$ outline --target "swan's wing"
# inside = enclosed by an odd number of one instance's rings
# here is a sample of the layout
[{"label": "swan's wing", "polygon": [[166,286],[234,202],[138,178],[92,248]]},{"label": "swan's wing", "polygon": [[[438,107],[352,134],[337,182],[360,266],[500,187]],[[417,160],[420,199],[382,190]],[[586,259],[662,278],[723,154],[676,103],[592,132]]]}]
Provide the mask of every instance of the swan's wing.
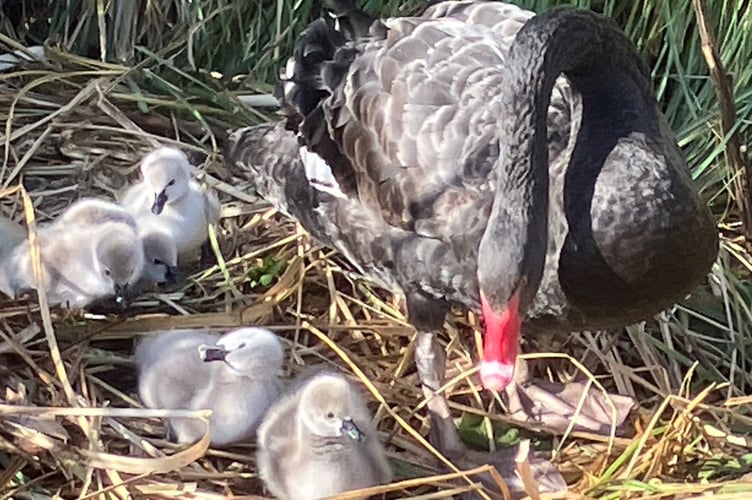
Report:
[{"label": "swan's wing", "polygon": [[[463,11],[465,18],[439,15],[437,8],[432,11],[436,17],[390,19],[371,27],[371,36],[358,43],[349,42],[330,24],[321,19],[311,25],[299,44],[294,64],[288,64],[288,81],[284,86],[285,104],[299,113],[289,121],[297,129],[307,149],[323,159],[337,181],[343,196],[354,197],[378,211],[389,224],[413,231],[421,220],[440,221],[417,228],[420,232],[446,239],[460,226],[468,234],[466,214],[488,211],[491,168],[498,155],[495,125],[503,107],[496,90],[503,84],[504,57],[513,36],[531,14],[512,6],[494,3],[483,7],[492,11],[498,9],[498,25],[467,24],[468,14],[479,16],[479,6],[466,6]],[[307,172],[317,160],[304,156]],[[500,37],[499,28],[511,35]]]},{"label": "swan's wing", "polygon": [[451,246],[434,237],[422,235],[387,224],[378,212],[363,203],[357,198],[339,198],[319,190],[308,180],[295,136],[292,132],[284,130],[284,125],[271,123],[237,130],[230,137],[225,154],[228,166],[235,174],[250,181],[258,192],[282,211],[296,218],[315,238],[340,252],[364,274],[377,281],[380,285],[397,293],[418,290],[436,297],[466,303],[472,307],[477,305],[477,293],[475,260],[459,254]]}]

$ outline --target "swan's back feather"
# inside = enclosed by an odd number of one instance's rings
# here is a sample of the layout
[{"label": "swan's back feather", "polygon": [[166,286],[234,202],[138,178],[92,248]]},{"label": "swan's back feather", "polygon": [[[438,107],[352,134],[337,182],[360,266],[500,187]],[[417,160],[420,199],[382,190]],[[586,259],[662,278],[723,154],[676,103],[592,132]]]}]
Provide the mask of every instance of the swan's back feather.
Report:
[{"label": "swan's back feather", "polygon": [[[512,112],[500,99],[500,89],[511,84],[505,60],[518,31],[534,14],[500,2],[448,1],[431,6],[422,16],[373,21],[367,34],[336,30],[347,13],[335,21],[318,19],[305,31],[277,89],[292,134],[270,124],[235,132],[231,139],[227,159],[246,176],[254,177],[259,192],[295,216],[315,236],[338,250],[380,283],[415,300],[416,295],[431,302],[425,316],[439,317],[444,299],[478,307],[478,249],[498,187],[499,137],[511,132],[498,130],[499,117]],[[585,70],[575,83],[559,75],[552,92],[547,119],[549,165],[548,244],[542,281],[527,314],[539,327],[566,329],[617,326],[643,319],[680,298],[701,280],[717,252],[717,239],[709,212],[695,192],[670,129],[656,126],[657,108],[644,63],[631,59],[604,70],[611,80],[600,81]],[[600,123],[607,139],[627,137],[632,131],[652,130],[651,159],[618,149],[608,158],[587,158],[593,144],[602,153],[608,144],[598,133]],[[630,43],[613,22],[602,23],[604,42]],[[671,283],[644,279],[673,260]],[[328,192],[318,181],[327,166],[338,189]],[[604,107],[590,106],[585,124],[583,91]],[[644,190],[662,195],[656,204],[639,194]],[[583,11],[575,15],[583,24],[593,20],[594,14]],[[626,235],[638,234],[642,241],[625,248]],[[608,199],[620,184],[632,187],[617,193],[616,205]],[[621,126],[613,116],[623,111],[630,120]],[[632,272],[645,258],[651,265],[636,274]],[[652,221],[644,223],[635,218],[638,212]],[[512,130],[513,135],[531,134],[530,130]],[[697,247],[686,246],[687,240],[699,240]],[[554,22],[545,29],[564,29]],[[660,228],[672,228],[661,237]],[[531,36],[551,36],[549,31]]]}]

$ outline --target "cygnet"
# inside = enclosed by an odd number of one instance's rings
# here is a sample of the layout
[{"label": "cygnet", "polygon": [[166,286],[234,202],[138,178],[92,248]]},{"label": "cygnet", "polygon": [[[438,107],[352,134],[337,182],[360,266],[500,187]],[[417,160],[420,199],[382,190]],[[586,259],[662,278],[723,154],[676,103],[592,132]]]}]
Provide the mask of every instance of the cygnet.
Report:
[{"label": "cygnet", "polygon": [[70,226],[74,224],[80,226],[90,226],[110,222],[121,222],[130,226],[136,231],[143,244],[144,250],[144,265],[140,284],[158,285],[175,280],[177,265],[177,250],[175,242],[171,233],[165,224],[147,214],[142,214],[138,220],[122,206],[109,201],[92,198],[84,198],[73,204],[53,222],[53,224]]},{"label": "cygnet", "polygon": [[[179,330],[148,337],[137,346],[135,357],[139,374],[139,394],[143,403],[149,408],[184,409],[210,409],[214,412],[208,420],[212,445],[223,446],[252,437],[269,405],[278,397],[282,385],[278,377],[283,359],[283,349],[277,336],[265,329],[249,327],[232,331],[222,336],[193,331]],[[171,418],[170,427],[176,441],[180,443],[196,442],[204,433],[206,425],[198,419]]]},{"label": "cygnet", "polygon": [[297,383],[295,388],[270,408],[258,430],[258,443],[257,462],[260,475],[270,492],[282,500],[313,500],[352,490],[391,482],[392,475],[384,450],[365,404],[358,392],[343,375],[325,371],[321,371]]},{"label": "cygnet", "polygon": [[[42,286],[46,289],[49,304],[61,304],[70,308],[82,308],[99,299],[114,296],[120,303],[127,303],[129,286],[135,283],[141,273],[144,261],[143,246],[132,226],[119,222],[108,222],[100,225],[82,226],[54,223],[37,229],[42,275]],[[29,242],[25,239],[17,245],[0,264],[0,291],[14,298],[25,292],[35,290]]]},{"label": "cygnet", "polygon": [[209,192],[205,192],[191,176],[191,166],[185,154],[176,148],[168,147],[161,147],[146,155],[141,164],[142,181],[133,185],[124,192],[120,202],[139,222],[146,219],[150,215],[159,217],[171,232],[175,240],[180,262],[194,261],[202,244],[208,239],[208,225],[218,222],[219,216],[219,203],[215,196]]},{"label": "cygnet", "polygon": [[153,286],[177,281],[178,256],[176,243],[172,233],[166,225],[151,218],[146,220],[138,220],[138,233],[144,245],[145,263],[142,278],[143,283]]}]

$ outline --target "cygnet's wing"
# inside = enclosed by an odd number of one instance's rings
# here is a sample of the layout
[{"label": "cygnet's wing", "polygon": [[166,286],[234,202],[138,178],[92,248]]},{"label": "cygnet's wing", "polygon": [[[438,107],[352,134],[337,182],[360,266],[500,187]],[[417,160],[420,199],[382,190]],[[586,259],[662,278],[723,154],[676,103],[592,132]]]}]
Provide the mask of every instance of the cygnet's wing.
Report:
[{"label": "cygnet's wing", "polygon": [[262,380],[252,380],[235,375],[235,381],[230,381],[225,377],[221,384],[215,382],[218,371],[225,368],[221,365],[215,365],[214,378],[197,392],[191,402],[191,409],[210,408],[213,412],[210,418],[212,444],[222,446],[243,441],[253,437],[267,410],[279,397],[280,385],[279,381],[273,378]]},{"label": "cygnet's wing", "polygon": [[219,336],[207,333],[188,330],[176,330],[163,333],[150,334],[136,346],[135,357],[139,375],[139,394],[144,404],[148,407],[176,408],[189,407],[190,400],[203,385],[207,384],[211,374],[211,365],[202,362],[199,357],[198,346],[205,344],[214,344]]},{"label": "cygnet's wing", "polygon": [[93,198],[86,198],[78,201],[73,204],[58,217],[53,224],[62,227],[74,225],[83,226],[91,226],[100,225],[109,222],[117,222],[125,224],[136,230],[136,222],[132,215],[121,206],[112,202],[105,200]]}]

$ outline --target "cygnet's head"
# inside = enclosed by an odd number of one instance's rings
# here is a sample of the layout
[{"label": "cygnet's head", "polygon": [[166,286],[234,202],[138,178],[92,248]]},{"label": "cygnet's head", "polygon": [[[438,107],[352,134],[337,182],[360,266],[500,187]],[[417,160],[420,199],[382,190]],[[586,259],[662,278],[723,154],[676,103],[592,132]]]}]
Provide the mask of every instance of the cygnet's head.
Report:
[{"label": "cygnet's head", "polygon": [[177,276],[177,266],[178,256],[176,243],[171,234],[156,227],[148,226],[140,231],[139,235],[142,241],[145,261],[142,273],[142,277],[154,283],[160,284],[169,283],[175,283]]},{"label": "cygnet's head", "polygon": [[331,373],[324,373],[313,377],[303,388],[299,405],[299,417],[304,425],[312,434],[322,437],[346,437],[358,441],[364,438],[363,430],[357,426],[355,421],[360,419],[362,413],[363,404],[355,388],[342,375]]},{"label": "cygnet's head", "polygon": [[94,233],[95,265],[103,281],[108,284],[110,288],[114,293],[117,302],[124,306],[128,304],[128,287],[136,281],[141,274],[144,264],[144,258],[143,245],[133,229],[125,224],[111,222],[98,227]]},{"label": "cygnet's head", "polygon": [[199,347],[199,356],[205,362],[223,362],[226,367],[237,375],[255,379],[261,379],[276,378],[283,360],[283,349],[278,337],[270,331],[262,328],[248,327],[232,331],[222,336],[215,345],[203,345]]},{"label": "cygnet's head", "polygon": [[165,205],[174,202],[184,196],[189,191],[190,173],[190,164],[185,154],[176,148],[166,147],[160,147],[147,155],[142,161],[141,170],[145,184],[149,186],[154,195],[154,199],[151,209],[152,213],[157,214],[161,213]]}]

